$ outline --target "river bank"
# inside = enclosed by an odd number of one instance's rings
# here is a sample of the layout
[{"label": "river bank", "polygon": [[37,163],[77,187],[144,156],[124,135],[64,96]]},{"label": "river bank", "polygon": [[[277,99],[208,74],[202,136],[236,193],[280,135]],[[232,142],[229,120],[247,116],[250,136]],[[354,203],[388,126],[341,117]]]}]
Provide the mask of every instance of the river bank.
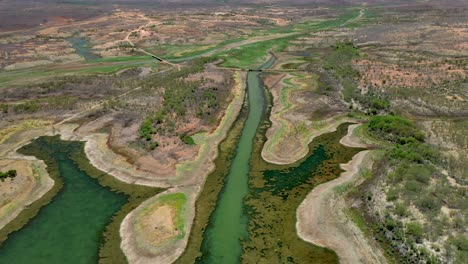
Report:
[{"label": "river bank", "polygon": [[[346,211],[347,206],[343,196],[348,188],[363,180],[361,174],[361,170],[372,167],[373,161],[373,152],[369,150],[358,152],[347,164],[340,164],[340,167],[344,170],[339,177],[333,180],[319,185],[312,190],[297,209],[297,222],[296,226],[298,235],[306,241],[334,250],[337,254],[341,263],[386,263],[385,257],[380,249],[373,241],[369,241],[361,231],[348,217]],[[339,142],[345,146],[363,148],[368,146],[355,137],[353,133],[355,129],[359,127],[359,123],[348,127],[348,133]]]}]

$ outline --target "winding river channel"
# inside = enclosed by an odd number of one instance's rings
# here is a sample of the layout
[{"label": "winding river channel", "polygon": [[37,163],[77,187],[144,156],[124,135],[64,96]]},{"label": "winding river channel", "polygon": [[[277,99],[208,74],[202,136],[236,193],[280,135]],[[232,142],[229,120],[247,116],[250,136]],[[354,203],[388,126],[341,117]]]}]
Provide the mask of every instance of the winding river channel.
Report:
[{"label": "winding river channel", "polygon": [[63,141],[56,137],[41,137],[19,150],[23,154],[37,156],[45,160],[51,173],[58,173],[59,179],[63,182],[63,186],[50,203],[43,207],[35,217],[20,230],[9,235],[7,240],[0,246],[0,263],[24,264],[35,263],[96,263],[98,259],[98,251],[102,232],[112,217],[128,200],[125,194],[112,192],[109,188],[102,187],[98,181],[79,168],[71,157],[72,153],[82,148],[82,143],[74,141]]}]

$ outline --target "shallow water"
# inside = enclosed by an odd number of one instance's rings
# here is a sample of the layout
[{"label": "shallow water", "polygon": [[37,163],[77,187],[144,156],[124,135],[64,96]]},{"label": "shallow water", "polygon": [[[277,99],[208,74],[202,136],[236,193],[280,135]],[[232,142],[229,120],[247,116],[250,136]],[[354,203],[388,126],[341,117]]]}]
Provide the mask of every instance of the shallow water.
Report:
[{"label": "shallow water", "polygon": [[21,153],[30,155],[41,151],[40,158],[48,157],[50,162],[47,166],[56,168],[64,183],[63,187],[50,203],[43,207],[35,217],[23,228],[11,234],[7,240],[0,246],[0,263],[30,264],[53,263],[96,263],[98,259],[98,250],[101,243],[101,234],[113,215],[127,202],[127,195],[113,192],[99,184],[97,180],[79,169],[70,156],[73,152],[82,148],[82,144],[78,142],[61,141],[56,137],[41,137],[21,149]]},{"label": "shallow water", "polygon": [[72,44],[72,45],[75,50],[75,53],[85,58],[85,60],[94,60],[99,58],[101,57],[97,55],[93,53],[92,53],[89,42],[86,38],[78,37],[71,37],[66,39]]}]

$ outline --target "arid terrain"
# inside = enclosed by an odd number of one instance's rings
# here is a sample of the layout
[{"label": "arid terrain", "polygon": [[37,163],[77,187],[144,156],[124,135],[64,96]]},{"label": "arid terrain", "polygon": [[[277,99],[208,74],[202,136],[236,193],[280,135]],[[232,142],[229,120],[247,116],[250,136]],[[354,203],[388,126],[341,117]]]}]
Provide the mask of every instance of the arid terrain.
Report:
[{"label": "arid terrain", "polygon": [[[245,167],[250,180],[267,171],[300,169],[321,147],[311,147],[328,135],[334,135],[340,126],[349,125],[348,134],[335,143],[357,151],[353,158],[340,164],[329,164],[323,159],[310,172],[310,191],[289,216],[297,231],[286,235],[317,250],[317,259],[307,259],[307,254],[283,256],[257,249],[270,244],[266,238],[260,247],[242,236],[236,240],[243,251],[235,259],[248,264],[257,254],[259,263],[313,263],[327,260],[344,263],[464,263],[468,257],[468,203],[466,197],[468,178],[468,5],[462,1],[267,1],[132,1],[19,1],[3,0],[0,4],[0,255],[10,249],[8,241],[54,200],[63,184],[57,185],[55,168],[35,157],[20,154],[22,148],[40,137],[60,135],[61,140],[83,142],[83,156],[111,182],[121,182],[134,187],[137,198],[140,188],[158,188],[151,196],[137,203],[132,199],[102,227],[106,234],[97,245],[98,255],[95,260],[101,263],[172,263],[213,262],[209,240],[218,237],[209,230],[215,225],[216,213],[231,183],[227,177],[241,149],[243,127],[248,125],[252,83],[263,89],[262,114]],[[264,212],[241,199],[242,225],[249,221],[246,216]],[[279,191],[266,209],[276,208],[278,200],[288,205],[288,195]],[[284,178],[272,183],[265,179],[263,188],[282,183],[286,186],[298,180],[292,175],[289,184]],[[109,254],[103,246],[108,238],[115,240],[116,247]],[[336,175],[327,176],[321,165],[336,168]],[[331,147],[322,155],[328,159],[336,158]],[[258,188],[249,182],[244,184],[249,191]],[[115,254],[124,257],[112,259],[101,257]],[[278,249],[289,246],[276,241]],[[258,83],[252,79],[252,73],[258,74]]]}]

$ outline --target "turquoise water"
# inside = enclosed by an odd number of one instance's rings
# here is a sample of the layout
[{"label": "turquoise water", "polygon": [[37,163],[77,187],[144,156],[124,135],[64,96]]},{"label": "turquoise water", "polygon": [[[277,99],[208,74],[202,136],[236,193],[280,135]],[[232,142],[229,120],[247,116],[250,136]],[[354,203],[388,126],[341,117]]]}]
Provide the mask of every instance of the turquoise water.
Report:
[{"label": "turquoise water", "polygon": [[[239,262],[242,251],[241,240],[246,238],[247,234],[247,219],[243,211],[243,200],[248,191],[248,185],[249,163],[252,153],[253,141],[262,118],[265,102],[263,85],[259,76],[260,72],[250,71],[247,77],[248,97],[249,113],[238,144],[235,156],[232,162],[231,169],[228,175],[214,212],[210,217],[210,222],[207,229],[204,234],[204,239],[202,243],[202,256],[195,261],[198,263],[220,263],[227,264]],[[275,59],[273,58],[262,66],[262,68],[268,68],[274,63]]]},{"label": "turquoise water", "polygon": [[7,240],[0,246],[0,263],[19,264],[92,263],[96,263],[98,259],[98,252],[102,232],[113,216],[127,201],[127,196],[113,192],[99,184],[97,180],[80,170],[70,157],[71,153],[82,148],[82,143],[76,142],[61,141],[56,137],[41,137],[19,151],[25,154],[41,153],[35,155],[42,159],[50,158],[48,166],[57,168],[64,182],[64,186],[48,205],[44,206],[34,218],[23,228],[11,234]]}]

